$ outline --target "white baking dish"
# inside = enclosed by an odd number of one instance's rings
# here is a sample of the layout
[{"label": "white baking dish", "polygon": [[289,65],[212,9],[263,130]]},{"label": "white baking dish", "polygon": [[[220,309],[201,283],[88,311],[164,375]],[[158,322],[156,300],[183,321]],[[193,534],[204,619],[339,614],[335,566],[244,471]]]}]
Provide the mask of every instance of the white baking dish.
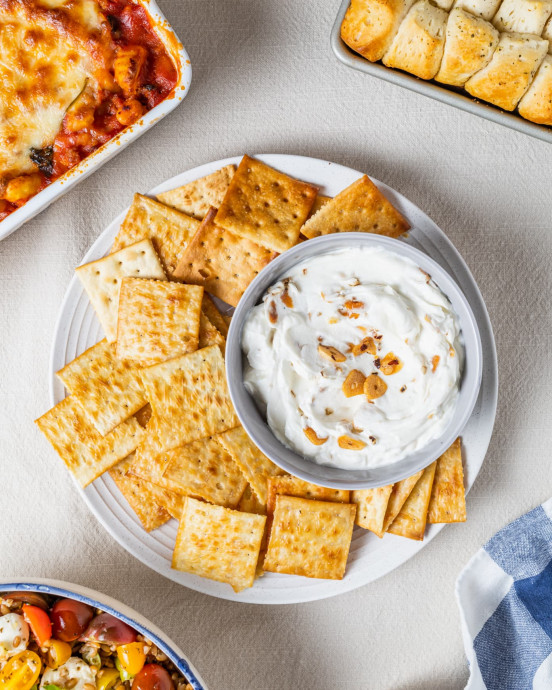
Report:
[{"label": "white baking dish", "polygon": [[180,41],[160,10],[155,0],[136,0],[145,8],[152,20],[153,26],[174,62],[178,72],[178,78],[175,88],[171,94],[132,125],[124,129],[120,133],[36,195],[28,200],[23,206],[12,213],[0,222],[0,240],[4,239],[24,223],[32,218],[122,150],[179,105],[189,90],[192,74],[191,63],[188,55]]}]

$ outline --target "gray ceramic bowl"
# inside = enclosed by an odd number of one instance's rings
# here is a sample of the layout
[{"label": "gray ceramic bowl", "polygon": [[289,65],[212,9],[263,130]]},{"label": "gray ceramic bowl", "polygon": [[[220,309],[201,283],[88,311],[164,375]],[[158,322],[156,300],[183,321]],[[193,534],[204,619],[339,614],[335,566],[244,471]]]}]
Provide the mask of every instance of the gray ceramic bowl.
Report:
[{"label": "gray ceramic bowl", "polygon": [[[303,242],[281,255],[264,268],[247,289],[233,315],[226,346],[226,369],[230,395],[240,422],[256,445],[276,464],[289,473],[318,485],[343,489],[366,489],[393,483],[413,474],[427,466],[442,454],[461,433],[471,414],[477,399],[482,377],[482,346],[474,314],[464,295],[445,270],[425,254],[401,241],[366,233],[336,233]],[[260,302],[267,289],[285,275],[293,265],[316,256],[355,246],[377,246],[410,259],[429,274],[450,301],[459,319],[465,351],[465,361],[457,404],[452,419],[442,435],[419,450],[392,464],[371,469],[347,470],[318,464],[283,445],[272,432],[243,383],[243,356],[241,344],[243,326],[250,309]]]}]

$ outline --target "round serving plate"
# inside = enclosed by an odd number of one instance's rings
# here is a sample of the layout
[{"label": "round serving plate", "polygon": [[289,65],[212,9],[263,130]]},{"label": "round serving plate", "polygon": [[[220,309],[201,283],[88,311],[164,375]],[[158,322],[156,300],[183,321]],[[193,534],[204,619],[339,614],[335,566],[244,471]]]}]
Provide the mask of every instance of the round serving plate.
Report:
[{"label": "round serving plate", "polygon": [[[171,560],[178,524],[174,519],[149,534],[144,531],[138,519],[121,495],[109,475],[105,474],[81,492],[88,506],[110,534],[126,549],[147,566],[168,578],[194,590],[220,598],[248,603],[269,604],[298,603],[322,599],[355,589],[388,573],[412,557],[439,533],[444,525],[430,525],[422,543],[388,534],[381,539],[367,531],[355,526],[346,573],[343,580],[322,580],[268,573],[256,581],[253,587],[238,594],[234,593],[230,586],[171,569]],[[471,488],[481,467],[490,441],[496,412],[498,380],[496,350],[492,329],[484,302],[470,271],[456,249],[434,222],[416,206],[396,191],[372,178],[381,190],[409,221],[412,227],[403,241],[424,252],[444,268],[464,293],[475,315],[481,338],[483,354],[483,375],[479,395],[471,416],[462,434],[465,462],[465,477],[467,489]],[[70,283],[56,325],[49,372],[51,403],[56,404],[65,397],[65,389],[54,373],[105,336],[83,288],[75,275]],[[256,157],[283,172],[318,186],[323,194],[333,196],[364,174],[334,163],[306,157],[277,154],[263,154]],[[151,190],[150,194],[155,195],[195,180],[231,163],[239,164],[241,157],[237,156],[203,165],[176,176]],[[116,217],[95,242],[83,259],[83,264],[108,255],[114,238],[125,215],[126,210]]]}]

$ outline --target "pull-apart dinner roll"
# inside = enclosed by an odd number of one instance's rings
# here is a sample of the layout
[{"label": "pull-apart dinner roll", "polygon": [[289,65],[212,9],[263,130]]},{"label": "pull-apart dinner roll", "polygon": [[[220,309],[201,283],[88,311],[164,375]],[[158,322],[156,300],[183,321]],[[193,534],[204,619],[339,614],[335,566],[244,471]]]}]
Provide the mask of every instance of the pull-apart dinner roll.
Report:
[{"label": "pull-apart dinner roll", "polygon": [[543,60],[548,50],[548,41],[537,36],[515,33],[502,33],[500,39],[499,44],[495,51],[489,64],[469,79],[465,85],[466,89],[471,95],[491,103],[509,111],[513,111],[528,88],[537,69]]},{"label": "pull-apart dinner roll", "polygon": [[401,69],[411,73],[423,79],[432,79],[438,72],[442,57],[445,37],[445,30],[448,13],[432,4],[427,0],[421,0],[412,6],[400,27],[388,50],[383,57],[383,63],[389,67]]},{"label": "pull-apart dinner roll", "polygon": [[547,55],[538,70],[534,80],[528,90],[519,103],[519,113],[525,118],[539,124],[552,125],[552,57]]},{"label": "pull-apart dinner roll", "polygon": [[541,35],[547,21],[552,14],[552,0],[503,0],[493,20],[493,24],[499,31],[503,32],[507,31],[512,32],[527,33]]},{"label": "pull-apart dinner roll", "polygon": [[352,0],[341,26],[341,37],[351,48],[371,61],[380,60],[390,45],[402,22],[414,0]]},{"label": "pull-apart dinner roll", "polygon": [[490,23],[459,8],[455,8],[450,13],[446,28],[446,36],[443,57],[440,69],[435,78],[439,82],[457,86],[461,86],[474,74],[485,67],[490,61],[499,41],[499,33]]},{"label": "pull-apart dinner roll", "polygon": [[501,0],[457,0],[454,4],[454,8],[458,8],[489,21],[494,17],[500,5]]},{"label": "pull-apart dinner roll", "polygon": [[552,17],[551,17],[546,24],[544,29],[542,33],[542,38],[549,41],[549,53],[552,53]]}]

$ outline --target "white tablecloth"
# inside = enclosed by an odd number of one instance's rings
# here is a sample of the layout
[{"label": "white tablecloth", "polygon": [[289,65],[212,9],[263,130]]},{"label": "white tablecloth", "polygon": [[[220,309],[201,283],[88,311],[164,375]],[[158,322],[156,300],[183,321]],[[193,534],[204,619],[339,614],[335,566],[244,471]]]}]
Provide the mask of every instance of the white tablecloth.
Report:
[{"label": "white tablecloth", "polygon": [[[328,41],[339,0],[160,0],[161,6],[189,51],[193,67],[193,88],[180,107],[145,136],[0,245],[0,578],[30,575],[65,579],[101,590],[133,606],[167,631],[188,653],[213,690],[348,689],[438,690],[461,689],[468,678],[453,590],[456,575],[479,546],[504,524],[548,498],[552,491],[552,416],[551,207],[552,146],[350,70],[336,61]],[[64,468],[32,422],[48,408],[48,359],[57,312],[74,267],[107,223],[130,202],[134,190],[144,192],[170,176],[197,164],[245,152],[288,152],[324,158],[360,169],[392,185],[426,211],[446,232],[467,261],[485,297],[497,339],[501,384],[497,424],[486,461],[468,500],[468,523],[446,528],[421,554],[387,577],[350,594],[317,603],[286,607],[257,607],[212,599],[177,586],[150,571],[119,547],[90,514]]]}]

